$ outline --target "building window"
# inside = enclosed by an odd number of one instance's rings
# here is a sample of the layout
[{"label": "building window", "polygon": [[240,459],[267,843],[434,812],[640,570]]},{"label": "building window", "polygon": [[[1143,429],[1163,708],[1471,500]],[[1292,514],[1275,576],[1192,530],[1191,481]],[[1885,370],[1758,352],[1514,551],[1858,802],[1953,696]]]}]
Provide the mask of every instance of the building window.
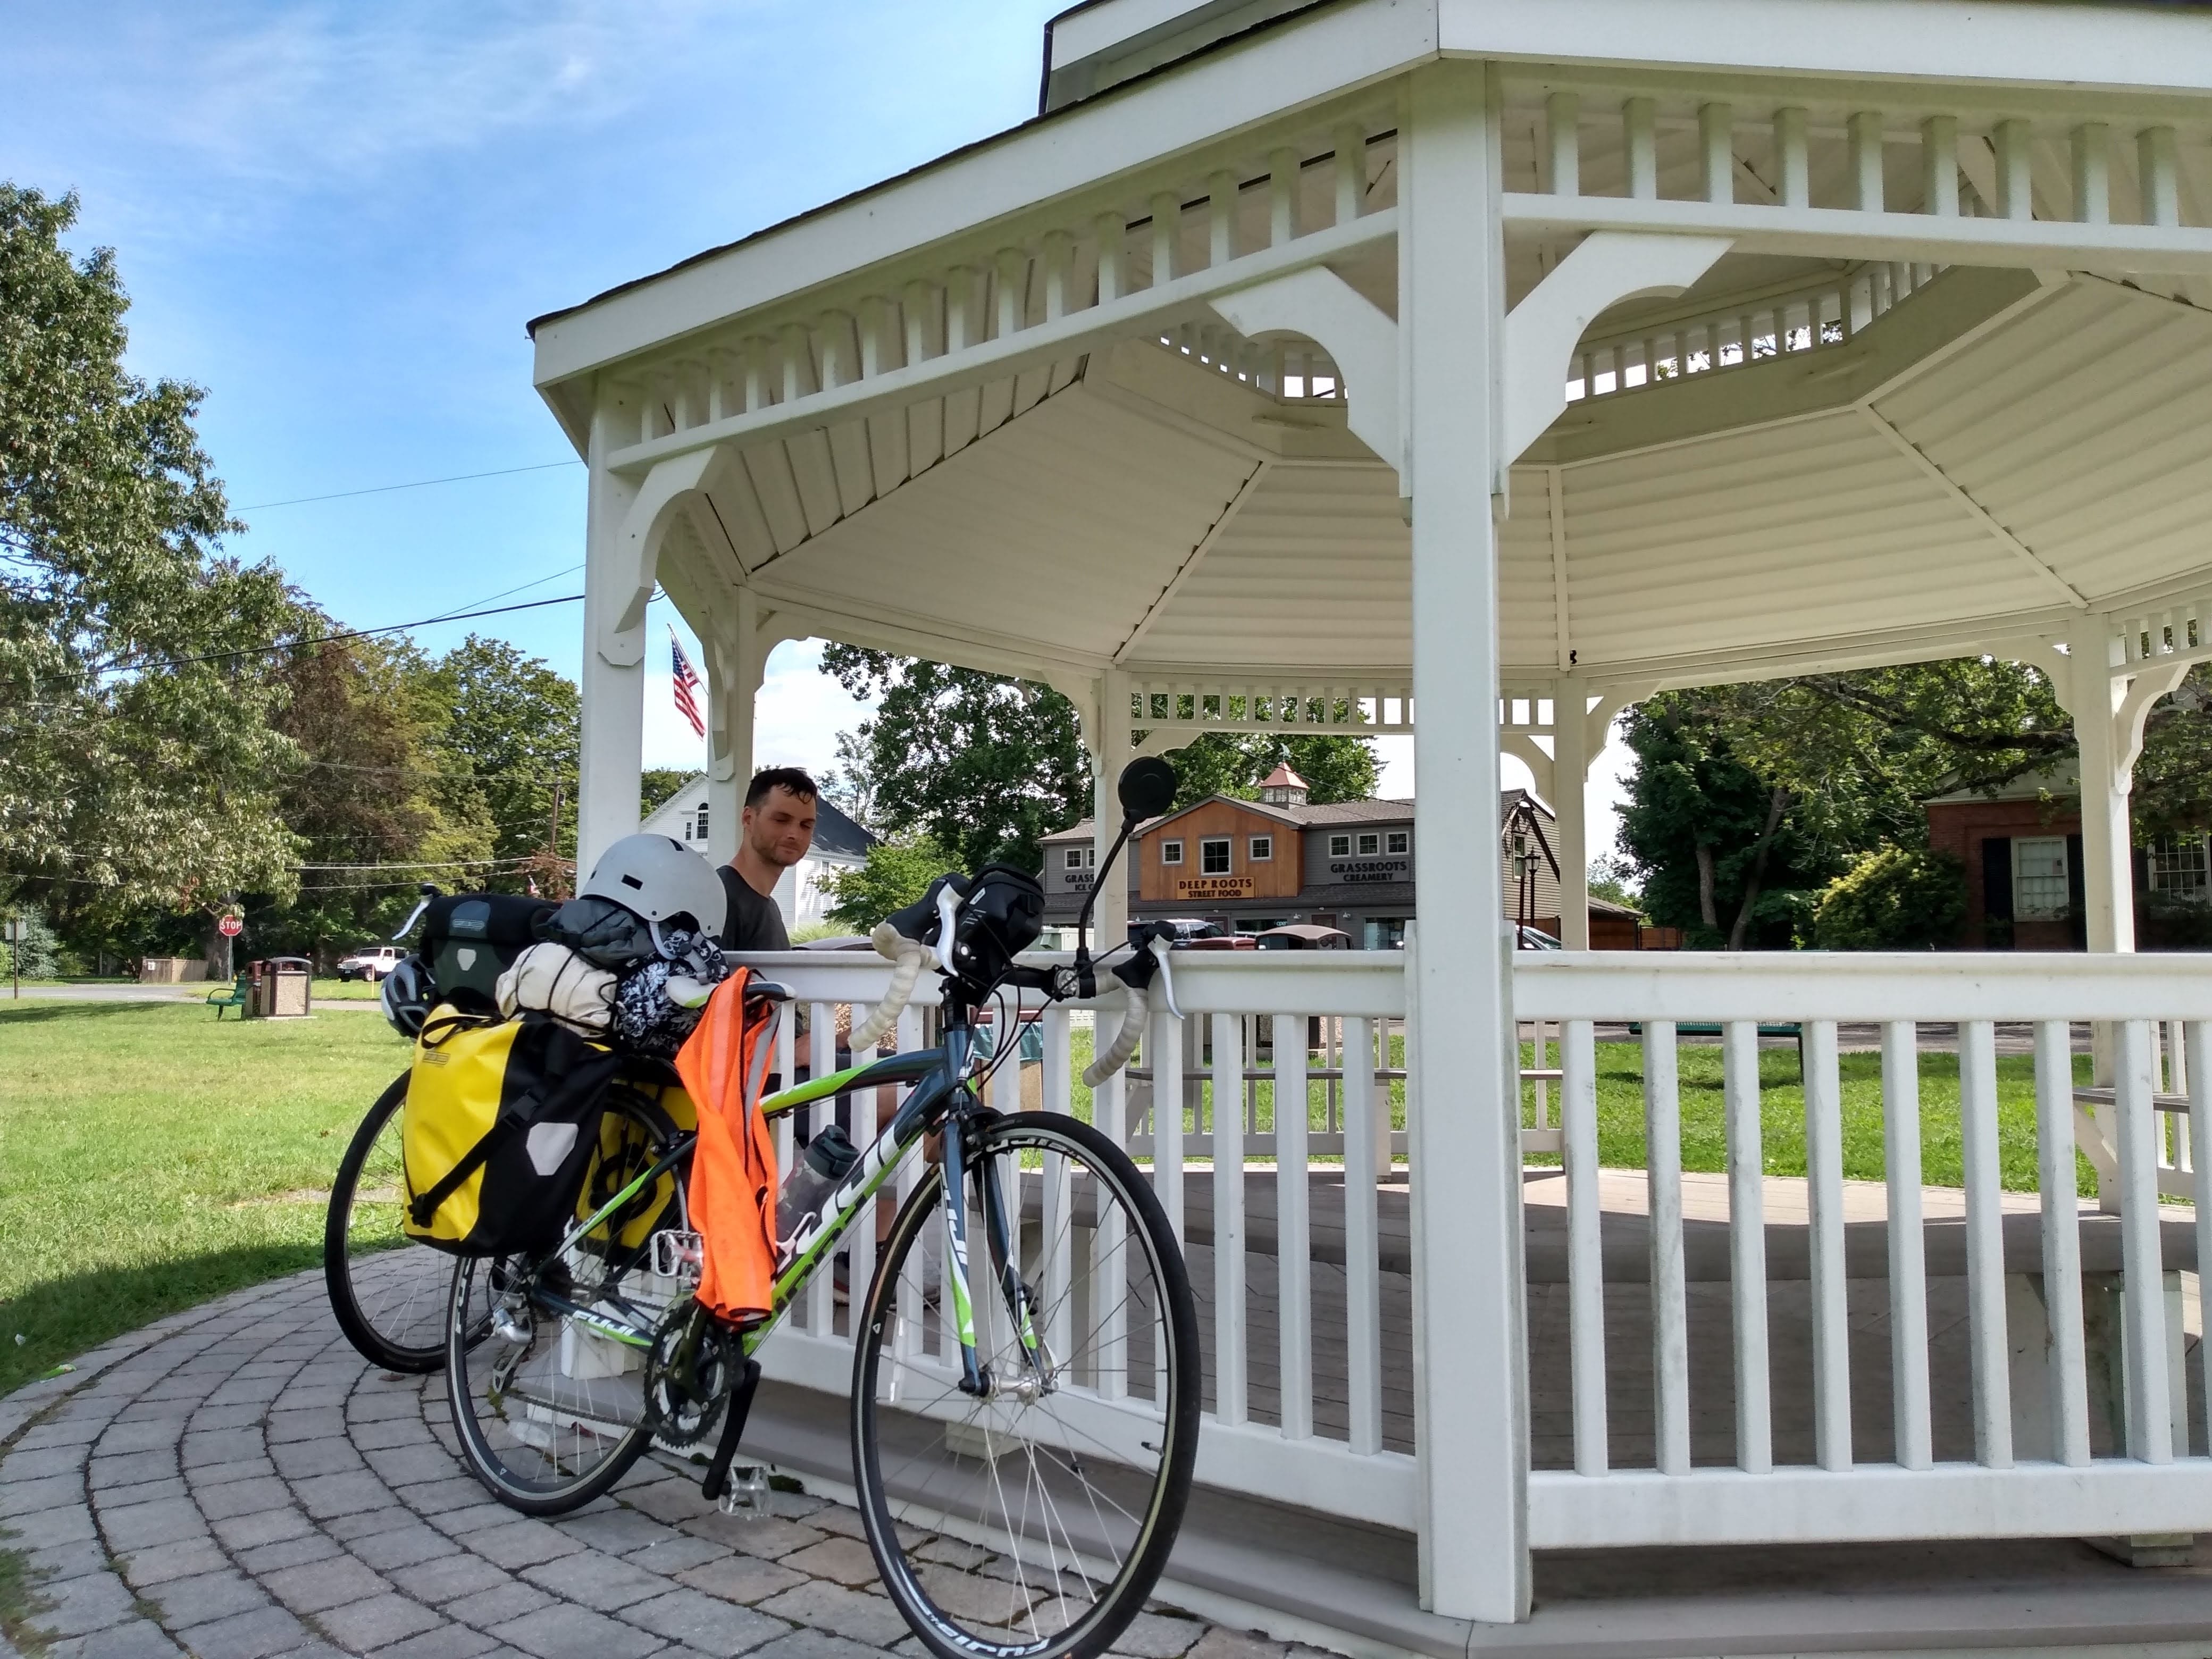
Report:
[{"label": "building window", "polygon": [[1200,843],[1201,860],[1201,873],[1205,875],[1228,875],[1231,872],[1231,842],[1226,838],[1202,840]]},{"label": "building window", "polygon": [[1163,865],[1177,866],[1182,864],[1184,856],[1183,842],[1179,839],[1163,842],[1161,854]]},{"label": "building window", "polygon": [[2149,884],[2152,891],[2183,902],[2203,902],[2212,896],[2212,859],[2208,858],[2208,839],[2203,832],[2163,836],[2151,845],[2149,863]]},{"label": "building window", "polygon": [[696,833],[693,838],[703,842],[708,838],[709,808],[708,802],[702,802],[696,809]]},{"label": "building window", "polygon": [[1249,856],[1252,861],[1270,861],[1272,858],[1272,836],[1255,836],[1249,838]]},{"label": "building window", "polygon": [[1386,852],[1393,855],[1402,855],[1409,853],[1410,832],[1401,830],[1387,833]]},{"label": "building window", "polygon": [[2014,915],[2017,920],[2049,921],[2063,918],[2069,907],[2068,845],[2064,837],[2015,838],[2014,844]]},{"label": "building window", "polygon": [[1339,858],[1349,856],[1351,852],[1351,836],[1344,835],[1335,835],[1329,837],[1328,848],[1330,857]]},{"label": "building window", "polygon": [[1368,950],[1383,950],[1401,948],[1404,943],[1404,919],[1389,918],[1369,918],[1361,924],[1362,948]]},{"label": "building window", "polygon": [[1065,854],[1065,868],[1071,870],[1080,870],[1084,866],[1083,849],[1079,848],[1069,848]]},{"label": "building window", "polygon": [[1358,838],[1358,850],[1360,856],[1373,856],[1380,851],[1380,837],[1376,833],[1363,833]]}]

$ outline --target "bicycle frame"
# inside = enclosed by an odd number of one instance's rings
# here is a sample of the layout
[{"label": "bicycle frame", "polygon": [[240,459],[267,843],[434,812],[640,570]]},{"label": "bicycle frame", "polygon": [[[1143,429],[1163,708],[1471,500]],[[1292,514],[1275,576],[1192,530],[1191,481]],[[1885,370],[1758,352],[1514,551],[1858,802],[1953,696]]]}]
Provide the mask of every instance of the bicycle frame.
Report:
[{"label": "bicycle frame", "polygon": [[[758,1109],[769,1119],[848,1092],[894,1085],[915,1085],[890,1121],[862,1152],[843,1181],[780,1243],[769,1316],[740,1334],[740,1352],[748,1359],[774,1329],[860,1214],[870,1207],[913,1146],[933,1128],[943,1128],[945,1268],[962,1356],[962,1390],[979,1397],[991,1392],[992,1378],[977,1358],[964,1202],[966,1121],[981,1106],[968,1085],[974,1035],[964,1009],[954,1006],[939,1047],[886,1057],[807,1081],[766,1097]],[[985,1171],[981,1197],[991,1253],[1028,1365],[1042,1374],[1039,1346],[1018,1263],[1011,1259],[1011,1228],[995,1171]],[[571,1230],[531,1271],[529,1279],[607,1223],[636,1196],[690,1158],[696,1136],[687,1135]],[[580,1322],[595,1333],[631,1347],[651,1348],[657,1333],[538,1289],[533,1294],[566,1316]]]}]

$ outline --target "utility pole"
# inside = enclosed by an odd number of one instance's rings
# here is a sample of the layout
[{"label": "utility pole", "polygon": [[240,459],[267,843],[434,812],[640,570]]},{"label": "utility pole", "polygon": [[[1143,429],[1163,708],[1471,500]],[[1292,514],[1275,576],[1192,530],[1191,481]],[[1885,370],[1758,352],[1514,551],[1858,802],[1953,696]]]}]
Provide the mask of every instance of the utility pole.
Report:
[{"label": "utility pole", "polygon": [[[558,836],[562,794],[562,783],[557,775],[552,784],[552,802],[549,829],[548,859],[548,880],[550,885],[558,887]],[[556,894],[551,896],[567,896]]]}]

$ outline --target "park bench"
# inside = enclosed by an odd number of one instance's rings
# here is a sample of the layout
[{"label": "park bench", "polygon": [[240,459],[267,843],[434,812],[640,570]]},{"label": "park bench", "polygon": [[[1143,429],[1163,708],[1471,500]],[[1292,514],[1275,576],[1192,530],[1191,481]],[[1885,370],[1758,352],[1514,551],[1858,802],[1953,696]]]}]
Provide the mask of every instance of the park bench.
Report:
[{"label": "park bench", "polygon": [[240,973],[227,991],[220,989],[210,993],[205,1000],[206,1006],[215,1008],[220,1024],[223,1009],[234,1007],[240,1009],[242,1019],[247,1002],[248,974]]}]

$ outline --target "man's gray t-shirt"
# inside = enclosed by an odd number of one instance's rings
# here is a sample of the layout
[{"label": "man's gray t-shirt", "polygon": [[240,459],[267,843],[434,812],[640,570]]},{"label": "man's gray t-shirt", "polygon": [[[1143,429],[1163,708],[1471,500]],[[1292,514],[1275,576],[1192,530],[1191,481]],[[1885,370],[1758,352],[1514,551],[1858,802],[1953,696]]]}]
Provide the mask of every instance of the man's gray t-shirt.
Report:
[{"label": "man's gray t-shirt", "polygon": [[717,868],[726,895],[726,917],[719,941],[725,950],[744,952],[783,951],[791,948],[780,911],[772,896],[762,895],[732,866],[726,863]]}]

